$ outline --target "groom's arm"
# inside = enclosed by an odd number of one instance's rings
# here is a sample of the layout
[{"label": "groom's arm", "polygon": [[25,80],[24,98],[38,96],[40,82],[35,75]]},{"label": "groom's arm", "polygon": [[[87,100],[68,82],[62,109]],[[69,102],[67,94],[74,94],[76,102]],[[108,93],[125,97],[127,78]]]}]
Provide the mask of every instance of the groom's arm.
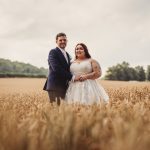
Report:
[{"label": "groom's arm", "polygon": [[48,61],[48,62],[52,69],[55,73],[60,75],[61,77],[66,79],[71,80],[72,76],[72,74],[64,69],[62,67],[59,61],[58,60],[57,52],[55,50],[51,50],[49,54]]}]

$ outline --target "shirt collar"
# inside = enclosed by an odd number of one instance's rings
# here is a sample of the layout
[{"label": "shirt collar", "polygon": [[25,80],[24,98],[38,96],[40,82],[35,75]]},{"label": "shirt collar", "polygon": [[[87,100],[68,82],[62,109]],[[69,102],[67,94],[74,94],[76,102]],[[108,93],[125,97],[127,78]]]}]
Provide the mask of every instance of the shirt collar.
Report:
[{"label": "shirt collar", "polygon": [[66,52],[65,49],[63,49],[59,47],[58,47],[62,52]]}]

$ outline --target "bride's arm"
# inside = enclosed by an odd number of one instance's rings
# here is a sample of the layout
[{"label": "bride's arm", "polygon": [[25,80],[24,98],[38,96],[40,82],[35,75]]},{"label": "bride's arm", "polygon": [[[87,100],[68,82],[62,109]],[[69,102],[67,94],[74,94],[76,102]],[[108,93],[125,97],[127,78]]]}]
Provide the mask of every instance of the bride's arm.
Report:
[{"label": "bride's arm", "polygon": [[99,64],[96,60],[92,59],[91,58],[92,72],[84,75],[81,75],[81,80],[84,79],[82,80],[91,79],[96,79],[100,77],[102,73],[101,68]]}]

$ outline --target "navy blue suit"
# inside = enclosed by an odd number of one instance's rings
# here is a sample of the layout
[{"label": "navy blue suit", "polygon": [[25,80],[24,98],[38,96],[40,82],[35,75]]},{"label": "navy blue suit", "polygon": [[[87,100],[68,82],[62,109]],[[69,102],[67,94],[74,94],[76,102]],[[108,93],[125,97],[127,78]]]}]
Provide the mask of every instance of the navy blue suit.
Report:
[{"label": "navy blue suit", "polygon": [[68,60],[68,64],[63,54],[59,48],[57,46],[56,48],[51,50],[49,53],[48,59],[49,69],[49,74],[45,84],[43,90],[50,91],[54,91],[56,94],[55,98],[60,96],[60,97],[64,98],[68,85],[68,83],[71,79],[72,78],[72,74],[70,72],[70,58],[68,52],[67,54]]}]

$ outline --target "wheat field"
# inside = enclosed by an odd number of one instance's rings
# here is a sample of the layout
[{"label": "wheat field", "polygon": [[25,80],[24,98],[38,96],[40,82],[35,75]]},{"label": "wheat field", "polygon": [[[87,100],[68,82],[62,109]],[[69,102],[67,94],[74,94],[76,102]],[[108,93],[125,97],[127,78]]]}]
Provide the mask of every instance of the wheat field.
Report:
[{"label": "wheat field", "polygon": [[106,105],[102,105],[98,106],[94,105],[90,106],[74,105],[67,105],[64,101],[59,107],[55,104],[52,106],[49,102],[47,93],[42,90],[45,80],[46,79],[38,79],[18,78],[10,79],[6,78],[4,79],[0,79],[0,150],[135,150],[150,150],[150,82],[130,82],[108,81],[99,81],[109,94],[110,98],[110,103]]}]

